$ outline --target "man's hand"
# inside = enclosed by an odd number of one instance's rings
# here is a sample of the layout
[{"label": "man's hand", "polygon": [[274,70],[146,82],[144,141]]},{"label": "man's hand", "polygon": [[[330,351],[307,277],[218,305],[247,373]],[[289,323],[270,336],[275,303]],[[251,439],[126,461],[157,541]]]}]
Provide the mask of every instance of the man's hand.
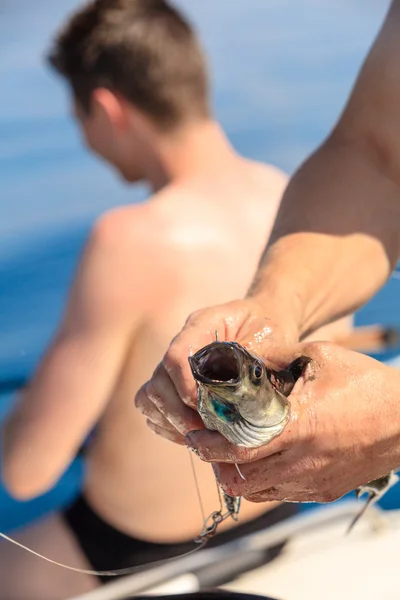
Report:
[{"label": "man's hand", "polygon": [[148,424],[153,431],[176,443],[185,444],[185,435],[191,430],[205,428],[196,410],[197,404],[196,385],[189,366],[188,357],[204,346],[215,340],[217,334],[220,341],[236,341],[257,353],[279,364],[285,365],[289,347],[298,341],[298,329],[291,315],[295,314],[293,299],[288,297],[287,310],[283,302],[277,303],[279,310],[266,307],[253,298],[197,311],[189,317],[182,331],[172,342],[164,358],[155,371],[151,380],[140,389],[135,398],[136,407],[148,418]]},{"label": "man's hand", "polygon": [[[269,444],[253,450],[233,446],[218,433],[209,431],[190,432],[186,441],[203,460],[212,462],[216,475],[224,490],[231,495],[240,495],[251,501],[258,502],[277,500],[330,502],[359,486],[387,473],[400,465],[399,391],[400,373],[364,355],[352,352],[331,343],[300,343],[293,358],[301,354],[312,358],[303,375],[297,382],[289,397],[291,404],[291,418],[282,434]],[[245,480],[240,477],[233,462],[239,464]]]}]

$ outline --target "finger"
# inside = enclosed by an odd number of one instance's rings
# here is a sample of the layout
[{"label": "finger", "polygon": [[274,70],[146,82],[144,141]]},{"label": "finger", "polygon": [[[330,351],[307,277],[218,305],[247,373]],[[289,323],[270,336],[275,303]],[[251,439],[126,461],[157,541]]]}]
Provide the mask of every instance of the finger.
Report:
[{"label": "finger", "polygon": [[[196,313],[189,317],[183,330],[175,337],[163,359],[163,364],[166,371],[170,377],[181,400],[190,407],[197,408],[197,388],[196,383],[189,365],[188,358],[200,349],[215,340],[216,325],[210,325],[209,319],[204,324],[202,316]],[[207,312],[203,310],[202,315]]]},{"label": "finger", "polygon": [[253,494],[247,494],[243,497],[250,502],[257,503],[270,502],[274,501],[283,502],[288,500],[285,496],[283,489],[278,486],[273,486]]},{"label": "finger", "polygon": [[156,425],[165,429],[172,431],[176,431],[176,429],[162,414],[148,398],[145,394],[136,397],[138,398],[136,405],[142,414],[150,421]]},{"label": "finger", "polygon": [[192,448],[201,459],[207,462],[229,462],[238,464],[256,461],[262,458],[276,453],[285,450],[288,445],[287,438],[282,436],[263,446],[256,448],[239,447],[231,443],[219,433],[204,429],[200,431],[192,431],[188,433],[186,437],[188,446]]},{"label": "finger", "polygon": [[293,487],[289,490],[287,485],[277,486],[264,489],[254,494],[250,494],[243,497],[250,502],[256,503],[276,501],[284,502],[303,503],[314,503],[321,502],[319,495],[311,492],[307,490],[303,490]]},{"label": "finger", "polygon": [[[253,501],[263,501],[280,500],[304,502],[317,501],[331,501],[336,499],[347,492],[347,489],[339,488],[336,484],[335,491],[331,489],[327,475],[327,463],[323,460],[304,454],[305,450],[297,449],[290,451],[283,451],[257,461],[240,465],[240,473],[235,465],[227,463],[213,463],[213,467],[216,478],[225,492],[233,496],[242,496]],[[332,473],[328,462],[328,472]],[[341,479],[338,472],[336,479]]]},{"label": "finger", "polygon": [[291,458],[287,456],[285,452],[253,462],[240,465],[240,473],[235,465],[227,463],[213,463],[213,467],[215,475],[223,490],[230,495],[237,496],[246,496],[256,494],[265,489],[274,487],[278,487],[292,480],[292,474],[289,468]]},{"label": "finger", "polygon": [[180,434],[176,429],[172,431],[159,426],[155,424],[151,421],[147,419],[147,425],[153,432],[170,441],[181,445],[185,445],[185,437]]},{"label": "finger", "polygon": [[248,315],[247,304],[243,301],[235,301],[196,311],[189,316],[182,331],[173,339],[163,361],[166,370],[170,376],[179,395],[185,404],[197,408],[197,394],[196,385],[188,361],[188,357],[215,340],[217,335],[220,341],[236,341],[237,335]]},{"label": "finger", "polygon": [[190,431],[186,436],[186,443],[203,461],[210,462],[218,462],[239,463],[246,462],[259,459],[259,450],[239,447],[231,443],[218,432],[205,429],[198,431]]},{"label": "finger", "polygon": [[194,429],[201,429],[204,425],[198,413],[189,408],[181,401],[171,380],[161,363],[155,371],[151,380],[140,389],[135,398],[135,405],[142,411],[146,411],[146,416],[157,425],[158,413],[161,413],[167,421],[183,435]]}]

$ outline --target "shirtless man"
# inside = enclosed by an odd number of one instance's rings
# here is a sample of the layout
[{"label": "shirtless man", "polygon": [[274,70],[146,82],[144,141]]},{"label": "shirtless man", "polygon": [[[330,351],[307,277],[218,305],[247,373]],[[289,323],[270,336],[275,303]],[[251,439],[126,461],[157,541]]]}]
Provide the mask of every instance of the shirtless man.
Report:
[{"label": "shirtless man", "polygon": [[[57,39],[51,57],[51,63],[71,86],[74,111],[88,148],[110,163],[127,182],[147,181],[155,194],[144,204],[120,207],[107,213],[94,225],[77,273],[64,318],[40,366],[8,424],[4,444],[4,479],[13,496],[28,499],[50,488],[74,456],[86,435],[102,417],[87,455],[87,472],[83,495],[66,514],[53,517],[18,536],[20,540],[52,558],[85,568],[105,569],[125,567],[187,550],[180,542],[189,542],[200,530],[202,523],[188,451],[153,435],[132,403],[136,392],[151,375],[173,334],[181,328],[189,312],[214,303],[222,303],[246,293],[273,223],[287,177],[277,169],[238,157],[214,119],[209,105],[206,69],[200,47],[188,24],[177,11],[162,0],[100,0],[90,4],[71,19]],[[79,575],[49,565],[16,548],[2,545],[0,598],[55,600],[96,587],[100,582],[95,577]],[[218,507],[215,479],[210,466],[196,459],[197,477],[207,515]],[[276,507],[268,517],[262,516],[269,507],[243,503],[241,523],[260,516],[259,528],[287,513],[290,507]],[[199,416],[193,412],[191,429],[200,427]],[[319,335],[334,335],[334,330]]]}]

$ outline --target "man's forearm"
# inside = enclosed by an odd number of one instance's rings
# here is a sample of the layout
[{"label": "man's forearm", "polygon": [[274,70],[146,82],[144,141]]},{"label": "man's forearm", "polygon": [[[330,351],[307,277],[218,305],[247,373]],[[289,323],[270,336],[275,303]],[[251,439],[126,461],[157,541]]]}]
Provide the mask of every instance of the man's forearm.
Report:
[{"label": "man's forearm", "polygon": [[301,338],[341,315],[352,312],[370,299],[383,284],[396,264],[400,251],[398,227],[400,222],[400,189],[397,183],[387,177],[362,149],[335,134],[302,166],[292,179],[284,195],[272,234],[249,294],[270,304],[272,300],[278,302],[285,296],[283,304],[287,308],[291,305]]}]

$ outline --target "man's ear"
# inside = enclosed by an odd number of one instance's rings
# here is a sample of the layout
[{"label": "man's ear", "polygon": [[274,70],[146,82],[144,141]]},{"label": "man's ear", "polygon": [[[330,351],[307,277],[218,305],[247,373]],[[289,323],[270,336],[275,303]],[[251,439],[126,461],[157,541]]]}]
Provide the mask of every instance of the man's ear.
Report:
[{"label": "man's ear", "polygon": [[92,109],[94,112],[101,111],[113,126],[117,130],[121,132],[127,128],[128,124],[128,115],[124,101],[117,95],[105,88],[96,88],[92,93]]}]

